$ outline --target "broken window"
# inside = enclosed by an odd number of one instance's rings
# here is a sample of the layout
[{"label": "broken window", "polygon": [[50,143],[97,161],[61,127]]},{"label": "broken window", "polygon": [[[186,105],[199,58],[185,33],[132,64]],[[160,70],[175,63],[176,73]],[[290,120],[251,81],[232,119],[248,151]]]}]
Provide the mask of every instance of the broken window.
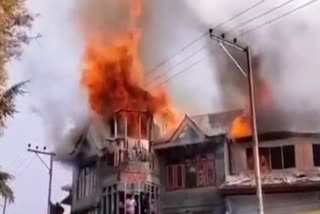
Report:
[{"label": "broken window", "polygon": [[[295,167],[295,153],[293,144],[288,146],[284,146],[264,148],[259,148],[260,165],[261,171],[261,172],[266,173],[270,171],[270,169],[277,170],[286,169]],[[246,150],[247,160],[247,166],[249,170],[254,170],[254,162],[252,150],[253,149],[249,148]]]},{"label": "broken window", "polygon": [[320,144],[313,144],[313,156],[314,166],[320,167]]}]

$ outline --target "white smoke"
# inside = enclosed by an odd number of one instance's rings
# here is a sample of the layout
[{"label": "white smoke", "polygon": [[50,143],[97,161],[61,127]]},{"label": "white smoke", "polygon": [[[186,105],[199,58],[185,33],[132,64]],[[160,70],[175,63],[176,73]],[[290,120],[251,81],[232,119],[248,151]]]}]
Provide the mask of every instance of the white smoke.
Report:
[{"label": "white smoke", "polygon": [[[274,106],[289,114],[292,120],[297,117],[293,115],[302,114],[309,114],[309,119],[319,114],[320,100],[316,97],[320,87],[318,83],[320,62],[318,58],[318,54],[320,50],[320,43],[316,41],[320,34],[320,28],[318,24],[320,20],[318,14],[320,2],[316,2],[308,6],[291,14],[239,38],[242,43],[250,45],[253,49],[254,53],[262,57],[262,73],[270,85],[274,102]],[[186,2],[204,28],[213,27],[229,19],[229,18],[259,2],[259,0],[248,0],[239,2],[230,0],[218,0],[214,1],[206,0],[202,0],[201,3],[189,0]],[[264,0],[261,4],[243,15],[223,25],[219,30],[221,32],[226,32],[236,26],[260,14],[287,1],[285,0],[278,1],[274,0]],[[242,32],[256,27],[274,18],[310,1],[311,0],[303,0],[299,1],[293,1],[277,10],[250,23],[240,28],[228,35],[230,39]],[[223,90],[226,85],[233,85],[232,90],[220,95],[229,99],[234,97],[239,87],[237,86],[239,79],[233,77],[238,75],[228,71],[222,71],[214,66],[219,58],[213,57],[213,71],[218,77],[226,73],[232,83],[222,82],[218,82]]]},{"label": "white smoke", "polygon": [[[29,66],[24,79],[31,79],[29,92],[35,100],[30,110],[41,116],[48,131],[49,138],[52,144],[70,145],[72,136],[77,135],[87,123],[89,113],[87,100],[80,86],[81,38],[74,19],[74,8],[79,2],[69,1],[64,4],[58,4],[39,18],[34,30],[43,34],[41,39],[33,45],[33,49],[41,50],[41,57],[26,53]],[[316,3],[310,6],[240,39],[254,47],[254,52],[260,54],[263,58],[263,74],[270,83],[277,105],[291,112],[315,111],[320,105],[317,95],[320,86],[318,82],[319,77],[318,70],[320,61],[317,57],[320,46],[316,39],[320,36],[320,28],[318,24],[320,18],[317,14],[320,4]],[[247,8],[260,0],[237,1],[229,0],[203,0],[199,2],[188,0],[150,0],[145,2],[144,16],[141,24],[143,28],[142,52],[143,60],[147,72],[164,59],[171,56],[184,45],[216,25],[228,19],[238,12]],[[221,73],[215,66],[217,58],[212,58],[211,62],[207,62],[191,71],[185,73],[168,83],[173,94],[175,101],[186,110],[192,112],[215,111],[220,110],[221,105],[223,85],[217,79]],[[227,30],[251,17],[285,1],[265,0],[259,7],[225,25],[221,30]],[[308,0],[295,1],[278,11],[256,21],[245,27],[253,27],[289,10],[298,4],[302,4]],[[164,72],[180,60],[175,58],[163,67],[158,68],[158,72]],[[228,96],[232,99],[237,98],[231,93],[236,91],[238,87],[230,87]],[[93,18],[108,9],[100,8]],[[188,56],[188,49],[177,58]],[[185,67],[173,69],[169,76]],[[213,45],[214,41],[205,40],[209,47]],[[118,15],[115,13],[109,13],[109,18]],[[50,27],[43,23],[51,23]],[[198,47],[192,47],[193,52]],[[102,25],[107,23],[97,22]],[[92,7],[88,7],[92,13]]]},{"label": "white smoke", "polygon": [[80,85],[80,70],[81,48],[82,46],[80,38],[74,29],[74,21],[72,13],[75,1],[67,1],[63,3],[51,2],[53,3],[44,2],[42,6],[37,3],[40,9],[42,8],[40,16],[36,19],[33,29],[33,34],[41,33],[41,38],[33,41],[25,50],[22,63],[23,68],[22,79],[30,80],[27,90],[28,94],[31,99],[30,109],[30,113],[38,115],[42,120],[47,142],[45,144],[55,147],[56,151],[60,153],[67,153],[71,151],[75,140],[81,129],[87,124],[88,116],[88,107],[86,95]]}]

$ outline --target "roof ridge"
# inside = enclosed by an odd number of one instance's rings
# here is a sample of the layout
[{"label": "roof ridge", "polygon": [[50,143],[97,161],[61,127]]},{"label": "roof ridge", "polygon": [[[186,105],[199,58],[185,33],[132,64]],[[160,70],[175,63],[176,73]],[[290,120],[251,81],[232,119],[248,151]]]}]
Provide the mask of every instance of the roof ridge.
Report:
[{"label": "roof ridge", "polygon": [[201,116],[212,115],[217,115],[226,114],[230,113],[243,111],[242,109],[234,109],[232,110],[222,111],[218,112],[206,113],[197,114],[189,115],[188,114],[189,118]]}]

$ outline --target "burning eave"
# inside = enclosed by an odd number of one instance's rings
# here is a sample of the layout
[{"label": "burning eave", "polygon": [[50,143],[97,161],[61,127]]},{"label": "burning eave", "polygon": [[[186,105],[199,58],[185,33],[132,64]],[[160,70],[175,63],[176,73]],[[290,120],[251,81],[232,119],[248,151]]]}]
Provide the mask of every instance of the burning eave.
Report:
[{"label": "burning eave", "polygon": [[[292,138],[305,138],[320,139],[320,133],[318,132],[301,132],[283,131],[272,131],[268,132],[260,133],[258,135],[258,140],[261,141],[267,141],[280,140]],[[248,137],[244,137],[233,139],[229,139],[229,142],[240,143],[247,143],[252,142],[252,136],[246,136]]]}]

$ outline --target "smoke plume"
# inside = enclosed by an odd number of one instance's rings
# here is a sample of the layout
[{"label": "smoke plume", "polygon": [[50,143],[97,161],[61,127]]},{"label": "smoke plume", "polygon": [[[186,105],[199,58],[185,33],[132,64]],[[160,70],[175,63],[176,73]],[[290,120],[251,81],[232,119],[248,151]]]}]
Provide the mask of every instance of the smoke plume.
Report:
[{"label": "smoke plume", "polygon": [[[129,18],[128,5],[120,2],[129,2],[125,0],[121,1],[85,0],[71,1],[52,5],[57,9],[48,11],[38,19],[34,29],[35,33],[41,32],[42,38],[35,42],[25,54],[27,72],[23,73],[23,79],[30,79],[31,83],[28,89],[33,98],[30,110],[42,119],[49,145],[53,145],[58,153],[63,155],[72,151],[74,144],[89,122],[91,114],[88,105],[87,97],[80,84],[81,74],[81,59],[83,55],[83,42],[88,36],[87,32],[99,30],[99,32],[103,30],[106,37],[123,30]],[[140,53],[142,57],[143,64],[147,72],[165,57],[170,55],[177,49],[177,39],[186,35],[178,28],[190,30],[199,26],[186,10],[185,5],[181,0],[173,2],[169,0],[160,1],[151,0],[145,2],[142,16],[139,25],[142,31],[142,40]],[[37,55],[33,53],[41,48],[41,54]],[[172,20],[176,20],[177,26],[172,27]],[[194,32],[188,35],[191,40],[194,36]],[[181,47],[185,41],[181,41],[178,46]],[[160,68],[161,73],[167,70]],[[172,8],[178,8],[175,12]],[[53,23],[49,26],[45,23]]]},{"label": "smoke plume", "polygon": [[[315,122],[314,117],[319,114],[320,101],[317,96],[320,86],[317,82],[319,78],[319,64],[318,55],[320,48],[320,44],[313,39],[320,36],[320,28],[318,24],[320,18],[316,14],[319,7],[319,3],[315,3],[275,22],[267,25],[237,39],[243,43],[251,46],[254,54],[261,60],[260,68],[255,68],[255,74],[261,76],[267,83],[271,91],[272,97],[272,106],[267,113],[274,124],[281,122],[283,128],[305,130],[315,130],[319,131],[320,124]],[[245,87],[246,81],[245,79],[221,49],[212,49],[214,55],[211,59],[211,67],[217,79],[216,80],[221,89],[221,100],[226,108],[236,108],[243,107],[247,98]],[[188,1],[188,5],[200,22],[203,28],[213,27],[227,20],[236,14],[254,5],[260,1],[247,0],[238,3],[230,0],[221,0],[215,1],[205,0],[200,4],[193,1]],[[234,27],[286,1],[261,1],[263,2],[243,15],[227,23],[218,29],[216,33],[227,32]],[[273,12],[237,29],[229,35],[230,39],[242,32],[256,27],[267,21],[272,19],[294,8],[307,2],[307,1],[293,2]],[[241,54],[233,51],[232,52],[243,66],[245,60]],[[259,86],[259,81],[256,81],[256,86]]]}]

